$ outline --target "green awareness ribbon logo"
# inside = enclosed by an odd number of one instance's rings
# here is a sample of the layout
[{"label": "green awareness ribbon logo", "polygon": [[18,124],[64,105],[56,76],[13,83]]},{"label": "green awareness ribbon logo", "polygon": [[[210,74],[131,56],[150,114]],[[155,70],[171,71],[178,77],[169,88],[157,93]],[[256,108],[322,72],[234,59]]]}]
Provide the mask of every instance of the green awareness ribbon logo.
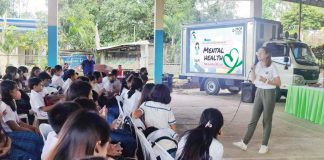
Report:
[{"label": "green awareness ribbon logo", "polygon": [[[232,73],[234,70],[236,68],[242,65],[243,64],[243,60],[242,59],[239,63],[239,56],[238,56],[234,56],[238,58],[236,58],[236,62],[234,59],[232,55],[234,54],[238,54],[239,55],[239,53],[238,49],[234,48],[230,50],[230,52],[224,55],[223,62],[226,67],[230,68],[230,70],[226,73],[228,74]],[[231,66],[227,63],[226,59],[229,59],[230,62],[232,62],[235,61],[235,63],[233,64],[235,65]]]}]

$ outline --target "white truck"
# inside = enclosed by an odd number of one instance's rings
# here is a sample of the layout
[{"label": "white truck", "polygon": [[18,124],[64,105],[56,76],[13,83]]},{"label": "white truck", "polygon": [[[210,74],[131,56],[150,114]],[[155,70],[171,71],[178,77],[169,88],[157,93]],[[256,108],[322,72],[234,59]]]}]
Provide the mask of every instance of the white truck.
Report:
[{"label": "white truck", "polygon": [[194,81],[198,81],[200,85],[200,90],[205,91],[209,94],[217,95],[221,89],[226,89],[236,95],[241,89],[241,83],[245,80],[249,79],[249,75],[252,65],[257,62],[256,53],[259,47],[265,46],[269,48],[272,55],[272,60],[279,71],[282,83],[281,87],[277,89],[277,101],[281,96],[286,94],[288,86],[293,84],[297,85],[301,85],[317,83],[319,75],[319,68],[314,55],[308,45],[297,40],[286,38],[281,38],[282,32],[282,27],[280,22],[256,18],[251,18],[247,19],[242,19],[220,22],[189,25],[184,25],[182,29],[182,37],[181,78],[189,77]]}]

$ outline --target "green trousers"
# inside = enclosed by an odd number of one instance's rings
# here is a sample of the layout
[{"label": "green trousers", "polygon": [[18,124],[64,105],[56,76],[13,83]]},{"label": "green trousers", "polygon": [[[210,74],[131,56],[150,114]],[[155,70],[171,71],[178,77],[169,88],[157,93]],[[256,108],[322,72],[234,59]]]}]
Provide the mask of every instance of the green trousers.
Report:
[{"label": "green trousers", "polygon": [[270,137],[272,126],[272,120],[275,104],[275,89],[262,89],[258,88],[256,92],[253,109],[252,116],[250,123],[248,124],[248,128],[243,139],[243,143],[247,144],[249,143],[253,135],[259,119],[262,113],[263,113],[263,136],[262,145],[268,145],[268,142]]}]

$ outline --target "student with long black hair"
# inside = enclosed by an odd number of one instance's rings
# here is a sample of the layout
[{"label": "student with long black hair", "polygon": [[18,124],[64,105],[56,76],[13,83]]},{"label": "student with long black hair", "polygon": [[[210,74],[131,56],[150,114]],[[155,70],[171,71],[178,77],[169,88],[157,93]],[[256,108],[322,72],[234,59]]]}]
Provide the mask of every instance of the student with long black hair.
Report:
[{"label": "student with long black hair", "polygon": [[91,155],[106,157],[109,144],[110,131],[108,123],[97,114],[95,113],[84,110],[80,110],[72,114],[67,120],[64,124],[58,135],[58,140],[57,144],[53,149],[46,159],[51,160],[60,160],[67,159],[69,160],[82,158],[86,156],[93,156]]},{"label": "student with long black hair", "polygon": [[178,149],[176,155],[176,159],[179,160],[221,160],[223,156],[223,145],[219,142],[217,138],[221,133],[221,129],[223,126],[224,122],[222,114],[218,109],[213,108],[209,108],[204,110],[200,118],[199,125],[195,128],[191,130],[187,131],[181,139],[178,145]]},{"label": "student with long black hair", "polygon": [[35,127],[31,125],[25,123],[20,120],[17,113],[17,108],[15,100],[17,100],[21,99],[21,94],[16,83],[16,82],[9,80],[5,80],[1,82],[1,95],[2,101],[1,106],[2,110],[5,110],[6,114],[3,115],[2,120],[1,122],[3,127],[6,132],[21,131],[28,131],[33,132],[40,135],[40,134],[39,130]]},{"label": "student with long black hair", "polygon": [[127,94],[124,94],[122,98],[123,98],[123,109],[126,114],[129,115],[134,111],[135,111],[137,107],[140,102],[141,97],[141,93],[140,91],[142,87],[142,80],[139,78],[133,78],[132,82],[131,83],[129,91],[128,90]]}]

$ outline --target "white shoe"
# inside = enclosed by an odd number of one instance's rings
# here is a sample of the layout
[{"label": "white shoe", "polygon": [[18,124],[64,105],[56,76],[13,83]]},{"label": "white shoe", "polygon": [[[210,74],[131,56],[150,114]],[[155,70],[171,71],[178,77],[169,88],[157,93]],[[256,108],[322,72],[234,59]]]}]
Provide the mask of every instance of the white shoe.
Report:
[{"label": "white shoe", "polygon": [[265,154],[269,151],[268,146],[262,145],[261,146],[258,153],[261,154]]},{"label": "white shoe", "polygon": [[248,150],[247,149],[247,145],[241,140],[240,142],[234,142],[233,145],[243,150],[244,151]]}]

